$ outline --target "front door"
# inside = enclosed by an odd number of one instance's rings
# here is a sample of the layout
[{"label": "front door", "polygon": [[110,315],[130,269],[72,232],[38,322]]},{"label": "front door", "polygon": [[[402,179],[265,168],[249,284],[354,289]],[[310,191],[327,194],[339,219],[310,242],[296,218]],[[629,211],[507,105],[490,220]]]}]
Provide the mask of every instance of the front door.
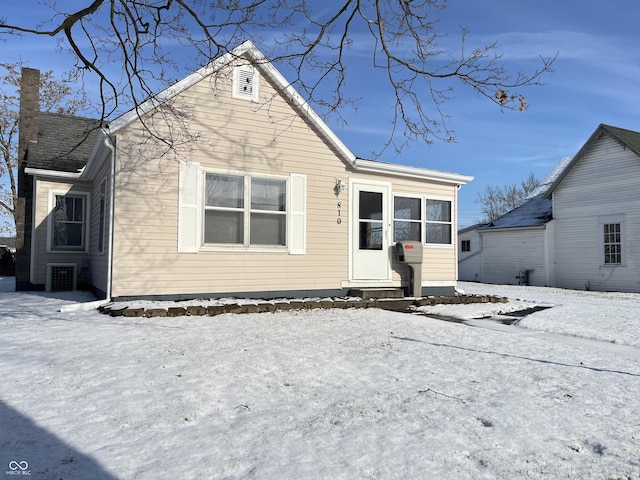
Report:
[{"label": "front door", "polygon": [[369,183],[353,181],[351,191],[352,244],[352,280],[389,280],[390,272],[389,247],[389,204],[390,188],[388,184]]}]

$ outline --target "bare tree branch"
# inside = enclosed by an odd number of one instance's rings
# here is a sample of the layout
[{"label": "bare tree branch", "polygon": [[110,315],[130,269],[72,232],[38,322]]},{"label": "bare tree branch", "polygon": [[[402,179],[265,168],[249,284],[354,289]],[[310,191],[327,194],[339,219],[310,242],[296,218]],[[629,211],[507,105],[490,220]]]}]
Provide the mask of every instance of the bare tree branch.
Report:
[{"label": "bare tree branch", "polygon": [[[293,74],[290,82],[321,115],[341,117],[341,110],[357,101],[348,95],[347,83],[351,54],[365,44],[373,68],[384,76],[392,99],[392,129],[383,150],[391,148],[399,153],[408,142],[456,141],[455,133],[450,127],[445,104],[455,98],[456,88],[468,88],[503,110],[525,110],[528,102],[519,89],[540,84],[544,75],[551,71],[555,58],[540,58],[539,67],[528,73],[508,71],[495,43],[468,50],[468,30],[462,29],[458,51],[443,46],[450,40],[439,24],[448,0],[337,0],[328,4],[309,0],[137,0],[85,0],[86,8],[65,10],[67,2],[49,3],[52,18],[41,20],[40,26],[0,23],[0,38],[15,35],[49,36],[61,39],[77,60],[76,68],[85,81],[98,80],[100,96],[100,115],[105,119],[121,111],[124,104],[134,108],[182,76],[228,52],[247,39],[254,39],[259,46],[272,45],[265,53],[271,61],[288,67]],[[264,44],[258,39],[267,36]]]}]

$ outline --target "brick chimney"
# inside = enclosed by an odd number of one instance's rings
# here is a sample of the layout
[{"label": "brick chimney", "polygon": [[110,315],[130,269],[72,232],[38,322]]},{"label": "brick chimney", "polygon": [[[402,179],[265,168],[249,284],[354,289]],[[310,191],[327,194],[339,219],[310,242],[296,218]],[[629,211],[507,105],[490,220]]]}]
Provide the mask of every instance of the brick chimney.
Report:
[{"label": "brick chimney", "polygon": [[39,111],[39,95],[40,71],[32,68],[23,68],[22,73],[20,91],[19,132],[19,150],[18,165],[20,167],[25,159],[26,152],[30,141],[37,141],[37,115]]},{"label": "brick chimney", "polygon": [[33,198],[33,185],[32,178],[24,173],[26,163],[29,143],[38,139],[37,119],[39,111],[39,100],[40,70],[23,67],[20,90],[19,130],[18,141],[18,198],[15,207],[16,213],[16,290],[29,290],[33,288],[30,277],[31,239],[33,221],[31,217]]}]

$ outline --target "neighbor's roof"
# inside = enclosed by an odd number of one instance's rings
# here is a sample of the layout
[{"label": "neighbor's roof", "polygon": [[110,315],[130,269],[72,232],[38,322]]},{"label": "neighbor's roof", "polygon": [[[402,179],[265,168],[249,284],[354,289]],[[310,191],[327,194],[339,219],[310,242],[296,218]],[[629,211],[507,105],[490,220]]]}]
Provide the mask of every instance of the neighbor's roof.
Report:
[{"label": "neighbor's roof", "polygon": [[551,198],[553,192],[572,168],[586,153],[601,136],[607,134],[621,145],[621,146],[630,150],[640,157],[640,132],[633,131],[603,124],[600,124],[588,140],[560,173],[550,186],[545,193],[545,198]]},{"label": "neighbor's roof", "polygon": [[100,129],[100,122],[94,119],[44,112],[39,112],[37,120],[38,142],[31,142],[28,147],[27,162],[27,168],[53,171],[70,172],[77,172],[84,167],[91,154],[98,137]]},{"label": "neighbor's roof", "polygon": [[542,226],[552,219],[552,201],[544,198],[542,194],[530,199],[520,206],[489,223],[479,227],[478,230],[484,230],[508,228],[518,228]]},{"label": "neighbor's roof", "polygon": [[543,197],[546,192],[555,181],[568,167],[573,157],[566,157],[561,160],[539,184],[537,188],[530,194],[526,202],[520,206],[512,210],[493,221],[476,227],[479,230],[485,230],[505,228],[518,228],[542,226],[552,218],[552,201]]}]

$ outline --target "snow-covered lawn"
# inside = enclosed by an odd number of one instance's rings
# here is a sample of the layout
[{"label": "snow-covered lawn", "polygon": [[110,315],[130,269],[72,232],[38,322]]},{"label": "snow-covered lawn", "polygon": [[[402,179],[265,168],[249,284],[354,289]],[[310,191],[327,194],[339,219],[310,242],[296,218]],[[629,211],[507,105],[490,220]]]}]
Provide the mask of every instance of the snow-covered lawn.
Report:
[{"label": "snow-covered lawn", "polygon": [[554,306],[526,317],[517,328],[473,319],[470,326],[415,315],[376,310],[336,310],[170,318],[124,318],[83,311],[60,313],[61,306],[90,297],[11,292],[11,279],[0,279],[0,477],[46,479],[415,479],[639,479],[640,471],[640,295],[580,292],[541,288],[461,284],[466,293],[499,294],[513,299],[509,304],[434,307],[433,313],[469,319],[535,305]]}]

